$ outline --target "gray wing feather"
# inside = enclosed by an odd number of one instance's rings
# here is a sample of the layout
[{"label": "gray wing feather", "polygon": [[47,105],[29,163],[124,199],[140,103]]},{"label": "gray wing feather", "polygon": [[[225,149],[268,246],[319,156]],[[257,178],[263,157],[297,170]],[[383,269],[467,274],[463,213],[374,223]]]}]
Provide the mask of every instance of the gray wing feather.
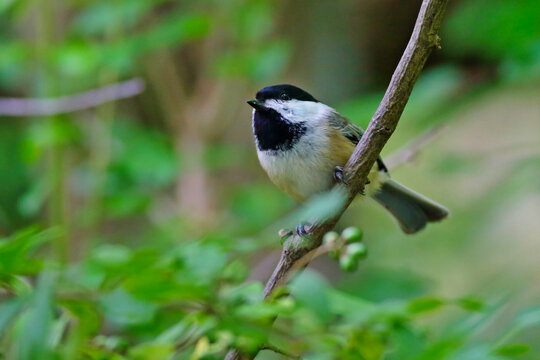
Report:
[{"label": "gray wing feather", "polygon": [[333,112],[329,120],[329,125],[337,129],[338,130],[353,143],[356,144],[358,143],[361,137],[364,132],[360,127],[353,123],[345,117],[337,112]]},{"label": "gray wing feather", "polygon": [[[336,111],[331,114],[329,121],[329,125],[337,129],[347,138],[353,143],[357,145],[360,139],[364,132],[363,129],[358,126]],[[383,171],[388,172],[388,170],[380,156],[377,160],[379,170]]]}]

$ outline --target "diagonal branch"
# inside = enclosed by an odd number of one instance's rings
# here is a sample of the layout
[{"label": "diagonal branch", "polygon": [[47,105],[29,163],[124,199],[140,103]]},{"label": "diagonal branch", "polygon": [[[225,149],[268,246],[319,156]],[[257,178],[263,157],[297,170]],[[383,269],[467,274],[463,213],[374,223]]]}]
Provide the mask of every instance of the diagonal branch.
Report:
[{"label": "diagonal branch", "polygon": [[[423,0],[419,14],[411,37],[382,100],[370,123],[344,169],[345,185],[337,185],[334,190],[345,195],[345,200],[342,206],[334,216],[323,221],[319,221],[310,226],[308,230],[309,239],[308,243],[297,235],[293,235],[285,241],[280,260],[266,285],[264,293],[266,299],[275,288],[285,283],[288,274],[299,259],[321,245],[324,234],[331,231],[357,194],[363,190],[369,173],[378,156],[395,129],[411,93],[414,85],[427,59],[433,50],[440,48],[438,33],[446,6],[448,0]],[[226,360],[252,359],[254,355],[244,355],[236,350],[232,350],[226,355]]]}]

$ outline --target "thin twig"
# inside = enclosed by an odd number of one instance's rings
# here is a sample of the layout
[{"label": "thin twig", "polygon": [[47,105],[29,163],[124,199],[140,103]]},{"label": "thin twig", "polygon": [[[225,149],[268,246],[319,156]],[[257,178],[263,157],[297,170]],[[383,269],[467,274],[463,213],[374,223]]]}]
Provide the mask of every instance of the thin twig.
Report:
[{"label": "thin twig", "polygon": [[[344,169],[345,185],[336,185],[336,191],[344,192],[348,197],[336,215],[323,221],[318,221],[308,228],[309,242],[295,234],[285,241],[280,260],[273,273],[267,283],[264,291],[265,299],[269,296],[275,288],[283,284],[289,272],[303,256],[319,246],[325,233],[332,230],[341,216],[359,192],[363,190],[369,173],[378,156],[395,129],[411,93],[414,85],[428,57],[434,49],[440,48],[440,40],[437,34],[441,25],[447,0],[424,0],[419,13],[412,35],[401,59],[393,75],[387,91],[369,125]],[[254,356],[242,354],[237,350],[232,350],[226,355],[226,360],[253,359]]]},{"label": "thin twig", "polygon": [[443,132],[445,128],[442,124],[429,129],[411,141],[402,148],[386,157],[385,159],[385,163],[388,169],[393,170],[404,164],[414,161],[418,155],[423,149]]},{"label": "thin twig", "polygon": [[135,96],[144,91],[145,85],[144,81],[139,78],[129,80],[105,86],[74,95],[51,98],[38,99],[22,98],[0,98],[0,116],[38,116],[53,115],[74,112],[95,107],[105,103]]}]

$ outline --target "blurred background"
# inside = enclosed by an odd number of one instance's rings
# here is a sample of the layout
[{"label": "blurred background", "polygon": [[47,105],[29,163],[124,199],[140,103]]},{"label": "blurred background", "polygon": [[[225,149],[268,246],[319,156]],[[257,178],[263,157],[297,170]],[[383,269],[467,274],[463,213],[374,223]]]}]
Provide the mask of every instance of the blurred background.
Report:
[{"label": "blurred background", "polygon": [[[370,121],[408,40],[421,2],[400,0],[220,0],[7,0],[0,2],[0,318],[0,358],[9,359],[221,359],[231,345],[249,353],[266,346],[256,359],[285,359],[292,354],[310,360],[339,359],[460,359],[540,359],[540,3],[536,0],[451,0],[441,35],[443,49],[432,55],[416,86],[397,129],[383,152],[394,178],[449,207],[452,217],[413,236],[405,236],[381,207],[365,201],[348,209],[337,229],[353,225],[362,228],[369,255],[354,273],[344,273],[336,261],[321,255],[287,289],[294,295],[261,304],[262,285],[276,264],[280,246],[277,229],[293,225],[298,205],[272,185],[258,164],[251,132],[251,109],[244,103],[264,86],[281,83],[297,84],[363,127]],[[270,319],[281,314],[274,327]]]}]

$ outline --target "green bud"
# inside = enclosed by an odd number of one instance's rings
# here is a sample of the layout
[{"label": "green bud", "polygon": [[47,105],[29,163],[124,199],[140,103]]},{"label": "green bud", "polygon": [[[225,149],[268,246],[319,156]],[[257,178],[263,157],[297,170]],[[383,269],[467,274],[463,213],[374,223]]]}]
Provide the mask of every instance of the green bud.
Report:
[{"label": "green bud", "polygon": [[337,232],[333,231],[326,233],[323,238],[323,244],[329,246],[335,246],[336,243],[339,238],[339,234]]},{"label": "green bud", "polygon": [[345,229],[344,229],[341,235],[347,244],[358,242],[362,241],[363,235],[363,231],[355,227],[349,227]]},{"label": "green bud", "polygon": [[338,260],[341,253],[340,249],[336,249],[338,244],[339,236],[338,232],[332,231],[327,233],[326,233],[323,238],[323,245],[327,246],[334,250],[328,252],[329,257],[335,260]]},{"label": "green bud", "polygon": [[340,258],[340,266],[344,271],[351,272],[356,270],[358,266],[358,260],[348,254],[343,254]]},{"label": "green bud", "polygon": [[362,243],[352,243],[347,246],[346,250],[346,254],[352,257],[353,259],[357,260],[361,260],[366,258],[368,254],[368,251],[366,246]]},{"label": "green bud", "polygon": [[247,353],[251,354],[256,352],[259,348],[260,344],[259,343],[256,339],[246,336],[241,335],[236,338],[234,342],[236,347],[237,347],[243,350]]},{"label": "green bud", "polygon": [[221,278],[226,281],[234,283],[240,283],[246,280],[248,276],[248,269],[246,265],[242,262],[238,260],[235,260],[225,266],[221,273]]}]

